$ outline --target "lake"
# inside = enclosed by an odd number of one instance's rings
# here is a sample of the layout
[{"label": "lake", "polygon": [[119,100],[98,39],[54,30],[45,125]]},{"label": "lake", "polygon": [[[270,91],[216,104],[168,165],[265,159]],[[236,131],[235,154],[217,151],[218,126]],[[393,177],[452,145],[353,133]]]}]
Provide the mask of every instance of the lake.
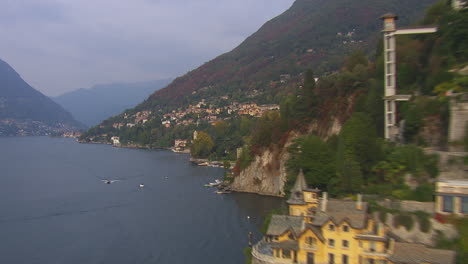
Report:
[{"label": "lake", "polygon": [[[39,137],[12,137],[0,139],[0,263],[64,263],[68,264],[81,263],[227,263],[245,263],[243,249],[248,246],[248,232],[253,232],[255,242],[261,238],[259,231],[265,215],[273,209],[284,206],[283,199],[238,193],[220,195],[213,193],[215,189],[202,186],[207,183],[223,177],[224,169],[194,166],[190,163],[188,155],[161,150],[146,150],[115,148],[107,145],[77,144],[74,139]],[[104,184],[106,179],[115,181],[111,184]]]}]

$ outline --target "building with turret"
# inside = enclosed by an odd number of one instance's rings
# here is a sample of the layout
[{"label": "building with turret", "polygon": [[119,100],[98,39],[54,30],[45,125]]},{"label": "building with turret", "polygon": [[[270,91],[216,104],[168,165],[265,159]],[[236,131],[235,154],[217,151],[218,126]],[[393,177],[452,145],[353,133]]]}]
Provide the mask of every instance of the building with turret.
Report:
[{"label": "building with turret", "polygon": [[308,264],[416,264],[454,264],[456,259],[456,252],[449,250],[432,249],[420,244],[407,243],[392,234],[388,227],[368,213],[368,207],[359,194],[357,201],[347,200],[329,199],[325,191],[320,198],[321,191],[307,186],[304,175],[301,171],[291,192],[291,197],[287,202],[289,206],[289,215],[273,215],[264,238],[252,248],[253,264],[293,263]]}]

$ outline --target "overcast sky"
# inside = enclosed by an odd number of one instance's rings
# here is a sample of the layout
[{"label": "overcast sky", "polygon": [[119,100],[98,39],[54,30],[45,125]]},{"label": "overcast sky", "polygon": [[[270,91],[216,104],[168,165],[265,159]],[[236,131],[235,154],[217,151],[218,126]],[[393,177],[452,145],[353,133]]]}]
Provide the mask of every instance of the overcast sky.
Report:
[{"label": "overcast sky", "polygon": [[79,88],[87,88],[99,83],[144,81],[180,76],[221,54],[234,48],[267,21],[287,10],[295,0],[107,0],[0,0],[0,58],[8,63],[32,86],[47,95],[54,96]]}]

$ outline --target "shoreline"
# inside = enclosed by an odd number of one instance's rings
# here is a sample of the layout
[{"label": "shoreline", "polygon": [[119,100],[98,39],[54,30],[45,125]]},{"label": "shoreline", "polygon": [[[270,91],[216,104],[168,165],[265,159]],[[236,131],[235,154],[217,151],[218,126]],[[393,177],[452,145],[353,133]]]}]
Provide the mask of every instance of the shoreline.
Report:
[{"label": "shoreline", "polygon": [[[87,142],[81,141],[77,139],[76,141],[81,144],[100,144],[111,145],[117,148],[137,149],[158,150],[165,150],[170,151],[174,153],[181,154],[186,154],[190,155],[190,150],[177,151],[172,148],[156,148],[148,146],[144,146],[136,144],[123,144],[115,145],[111,143],[103,142]],[[225,169],[223,161],[212,161],[205,159],[194,158],[190,156],[189,162],[196,166],[218,168],[223,168],[226,172],[231,170],[235,167],[231,164],[231,168]],[[284,196],[274,195],[270,193],[250,192],[245,190],[241,190],[236,188],[231,188],[231,184],[223,180],[224,186],[228,190],[233,192],[242,193],[247,193],[254,194],[262,196],[274,197],[279,198],[284,198]]]},{"label": "shoreline", "polygon": [[[98,142],[94,141],[92,142],[82,141],[77,138],[76,141],[77,142],[81,144],[99,144],[110,145],[117,148],[139,149],[158,150],[167,150],[175,153],[182,154],[189,154],[190,156],[190,149],[188,149],[181,151],[176,150],[173,148],[164,148],[152,147],[147,145],[131,144],[113,144],[109,142]],[[222,161],[211,161],[207,159],[199,159],[191,157],[190,158],[189,162],[199,166],[204,166],[218,168],[224,168],[224,162]],[[232,165],[229,169],[233,169]]]}]

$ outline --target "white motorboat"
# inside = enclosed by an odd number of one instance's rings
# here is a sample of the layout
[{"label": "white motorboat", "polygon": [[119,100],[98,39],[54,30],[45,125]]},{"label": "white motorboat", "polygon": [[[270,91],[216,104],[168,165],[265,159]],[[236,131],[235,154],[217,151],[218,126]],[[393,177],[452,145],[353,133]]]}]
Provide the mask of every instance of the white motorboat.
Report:
[{"label": "white motorboat", "polygon": [[223,181],[221,181],[217,179],[216,178],[215,182],[213,182],[203,185],[206,187],[213,187],[218,186],[223,183],[221,182]]}]

